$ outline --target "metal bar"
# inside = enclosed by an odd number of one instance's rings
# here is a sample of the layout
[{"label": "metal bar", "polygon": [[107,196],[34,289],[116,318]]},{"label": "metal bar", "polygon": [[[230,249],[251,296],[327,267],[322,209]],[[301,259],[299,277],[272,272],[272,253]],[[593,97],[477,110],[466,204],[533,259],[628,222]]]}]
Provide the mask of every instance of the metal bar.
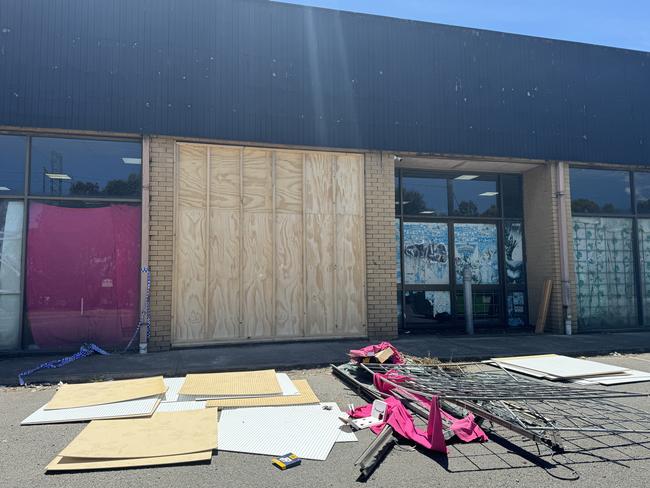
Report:
[{"label": "metal bar", "polygon": [[367,480],[396,443],[393,428],[386,424],[383,429],[355,462],[355,466],[359,466],[362,478]]}]

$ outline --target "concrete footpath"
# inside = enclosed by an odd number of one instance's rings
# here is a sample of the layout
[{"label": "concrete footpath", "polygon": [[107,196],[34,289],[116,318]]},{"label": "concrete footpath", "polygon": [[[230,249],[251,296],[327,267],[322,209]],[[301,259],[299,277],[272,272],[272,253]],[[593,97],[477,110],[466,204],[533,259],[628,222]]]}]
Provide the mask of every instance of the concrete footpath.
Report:
[{"label": "concrete footpath", "polygon": [[[181,376],[187,373],[272,368],[283,370],[319,367],[347,361],[346,353],[350,349],[368,345],[367,340],[347,340],[229,345],[206,348],[181,349],[143,355],[137,354],[119,354],[107,356],[94,355],[74,362],[58,369],[42,370],[28,377],[28,383],[78,382],[91,380],[128,378],[154,375]],[[500,356],[525,355],[554,353],[572,356],[586,356],[605,355],[613,352],[626,353],[650,352],[650,332],[608,334],[556,335],[512,334],[464,336],[407,335],[391,342],[400,350],[410,355],[435,357],[445,362],[479,360]],[[34,355],[18,357],[0,357],[0,385],[11,386],[18,384],[18,374],[49,360],[56,359],[70,354],[48,356]]]}]

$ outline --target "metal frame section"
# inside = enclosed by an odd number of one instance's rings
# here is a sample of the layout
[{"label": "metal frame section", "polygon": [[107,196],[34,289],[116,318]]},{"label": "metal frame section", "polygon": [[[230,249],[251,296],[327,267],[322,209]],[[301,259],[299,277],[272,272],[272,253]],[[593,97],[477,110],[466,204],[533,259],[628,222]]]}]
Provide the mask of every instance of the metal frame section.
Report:
[{"label": "metal frame section", "polygon": [[[101,197],[91,196],[80,196],[30,195],[31,163],[31,157],[32,139],[40,137],[67,139],[80,139],[123,142],[140,142],[144,149],[143,138],[117,135],[106,135],[83,132],[71,132],[40,130],[14,130],[0,129],[0,137],[4,135],[23,136],[26,140],[26,145],[24,165],[24,188],[22,194],[14,195],[0,195],[0,201],[22,201],[24,206],[23,213],[23,231],[21,273],[21,288],[20,292],[21,298],[20,321],[20,345],[18,350],[1,351],[4,353],[23,351],[25,346],[25,318],[26,314],[25,293],[26,266],[27,260],[26,251],[29,217],[29,202],[34,201],[60,201],[102,203],[138,203],[143,208],[144,190],[138,198]],[[54,352],[49,350],[44,350],[38,353]],[[141,229],[144,236],[145,229]],[[145,163],[143,159],[143,169]]]},{"label": "metal frame section", "polygon": [[[632,247],[634,270],[634,288],[636,296],[636,301],[637,327],[594,329],[596,332],[646,330],[648,326],[643,308],[643,292],[642,277],[641,273],[643,262],[639,242],[638,221],[641,219],[650,219],[650,214],[639,213],[637,208],[636,185],[635,177],[639,173],[643,173],[650,174],[647,169],[642,167],[624,168],[608,166],[597,166],[585,164],[575,164],[571,163],[568,168],[569,174],[569,185],[571,185],[571,169],[588,169],[595,170],[616,171],[628,174],[630,187],[630,212],[622,213],[612,213],[600,212],[594,213],[574,212],[572,202],[567,202],[571,209],[571,213],[572,217],[617,218],[628,219],[632,219]],[[574,318],[577,327],[579,317]],[[572,248],[570,252],[575,252]]]},{"label": "metal frame section", "polygon": [[[405,293],[411,291],[449,291],[452,320],[448,327],[439,326],[441,330],[461,330],[464,322],[456,304],[458,291],[462,291],[462,284],[456,284],[454,223],[492,224],[497,226],[497,252],[499,263],[499,283],[494,285],[473,285],[474,292],[495,292],[500,295],[498,304],[499,314],[497,328],[508,329],[507,300],[509,292],[523,292],[525,297],[524,317],[528,318],[528,292],[526,284],[506,284],[506,274],[504,233],[506,223],[522,223],[522,231],[525,225],[524,218],[504,217],[502,174],[471,171],[469,173],[492,178],[496,183],[499,194],[497,200],[498,215],[487,217],[469,217],[453,215],[453,204],[452,175],[459,175],[462,171],[416,169],[401,167],[395,169],[396,195],[399,199],[400,204],[395,206],[395,218],[399,220],[399,232],[400,240],[398,244],[400,255],[400,271],[401,279],[397,284],[398,300],[402,306],[398,324],[400,331],[418,329],[418,327],[407,327],[405,307]],[[405,283],[404,262],[404,222],[446,223],[448,227],[449,279],[449,285],[414,285]],[[420,176],[447,179],[447,215],[441,216],[405,215],[402,203],[404,199],[403,176]],[[524,273],[526,266],[524,231],[522,237]],[[532,325],[527,323],[519,329],[528,329]],[[432,326],[421,329],[439,329]]]},{"label": "metal frame section", "polygon": [[360,476],[362,480],[367,480],[394,446],[397,441],[394,435],[393,428],[386,424],[383,429],[360,456],[355,462],[355,466],[358,466],[361,472]]}]

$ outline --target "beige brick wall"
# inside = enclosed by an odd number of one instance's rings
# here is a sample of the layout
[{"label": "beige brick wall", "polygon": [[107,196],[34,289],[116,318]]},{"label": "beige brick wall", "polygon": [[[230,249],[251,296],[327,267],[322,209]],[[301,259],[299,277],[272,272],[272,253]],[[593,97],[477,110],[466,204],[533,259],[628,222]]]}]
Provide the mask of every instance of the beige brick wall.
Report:
[{"label": "beige brick wall", "polygon": [[150,144],[150,227],[149,264],[151,271],[151,295],[152,325],[149,351],[158,351],[170,349],[171,343],[171,323],[173,248],[173,185],[175,140],[168,138],[152,137]]},{"label": "beige brick wall", "polygon": [[[545,328],[546,332],[560,333],[564,332],[560,254],[560,241],[558,229],[558,207],[555,165],[550,163],[525,172],[523,176],[524,209],[529,313],[530,324],[535,324],[542,295],[544,281],[550,278],[553,282],[551,300]],[[572,316],[575,317],[575,295],[570,203],[568,188],[568,167],[565,166],[565,183],[566,213],[568,232],[569,272],[571,291],[573,299]]]},{"label": "beige brick wall", "polygon": [[366,236],[367,270],[367,308],[368,334],[371,339],[388,339],[396,337],[398,332],[397,316],[395,243],[394,226],[394,160],[390,155],[378,153],[367,153],[365,157]]}]

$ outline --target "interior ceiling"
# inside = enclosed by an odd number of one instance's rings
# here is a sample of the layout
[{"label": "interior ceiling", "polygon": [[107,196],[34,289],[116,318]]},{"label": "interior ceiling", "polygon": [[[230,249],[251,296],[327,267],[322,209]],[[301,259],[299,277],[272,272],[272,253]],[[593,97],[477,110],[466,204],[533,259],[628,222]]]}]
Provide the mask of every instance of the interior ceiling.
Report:
[{"label": "interior ceiling", "polygon": [[493,160],[479,160],[426,157],[406,157],[401,157],[401,161],[396,161],[396,166],[403,168],[426,169],[457,171],[491,172],[498,173],[522,173],[544,164],[543,162],[516,162]]}]

